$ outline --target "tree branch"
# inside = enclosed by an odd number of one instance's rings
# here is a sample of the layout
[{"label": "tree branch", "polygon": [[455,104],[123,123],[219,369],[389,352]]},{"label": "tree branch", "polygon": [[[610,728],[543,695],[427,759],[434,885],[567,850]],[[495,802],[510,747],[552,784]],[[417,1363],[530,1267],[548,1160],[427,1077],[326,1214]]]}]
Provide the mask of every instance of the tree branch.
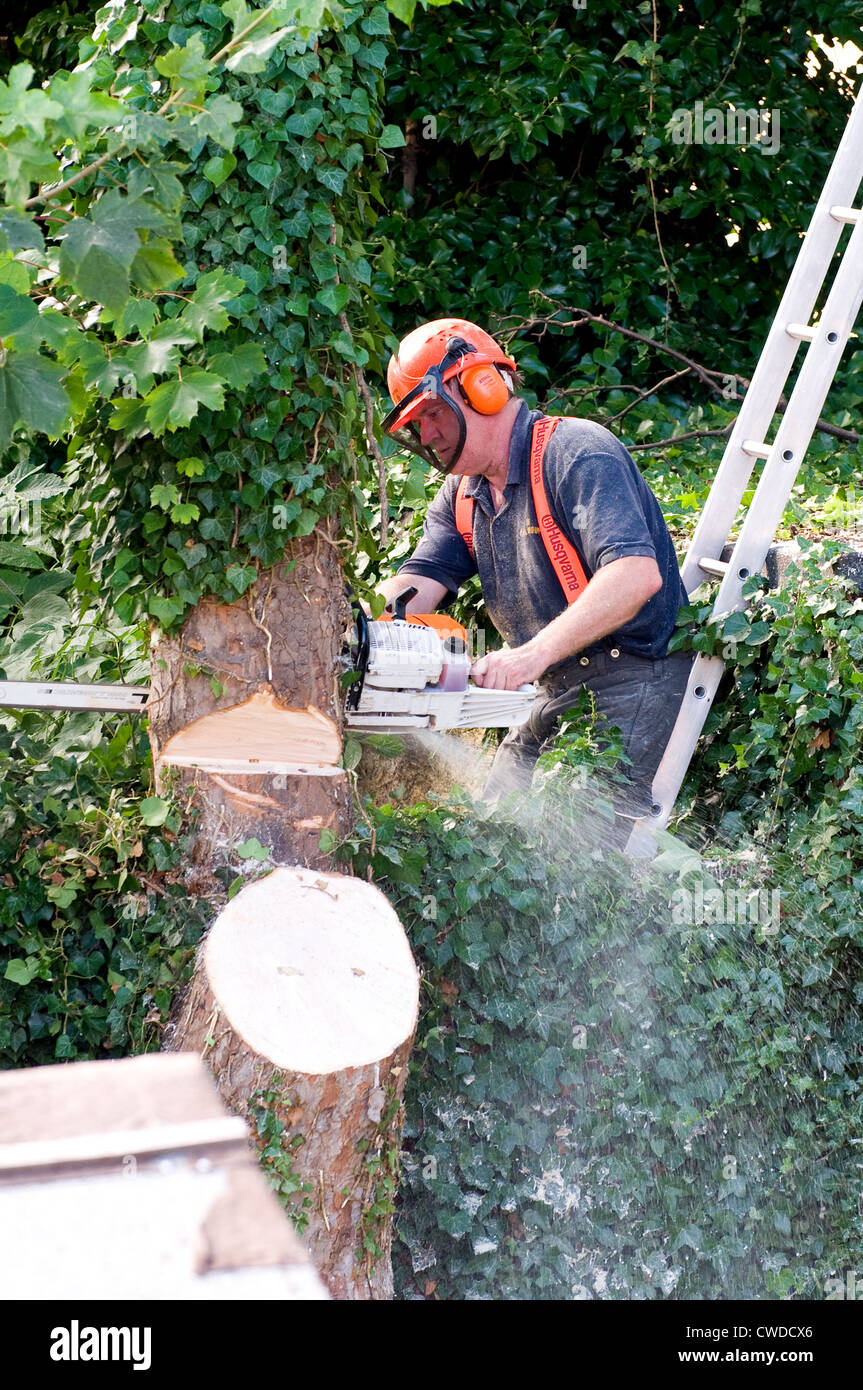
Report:
[{"label": "tree branch", "polygon": [[635,451],[648,450],[655,452],[660,452],[669,447],[676,445],[680,442],[696,438],[713,437],[723,437],[727,439],[731,432],[731,424],[720,429],[710,430],[699,430],[688,432],[662,440],[657,443],[638,443],[627,445],[627,449],[630,453]]},{"label": "tree branch", "polygon": [[[715,394],[727,400],[727,383],[732,377],[747,387],[751,384],[751,380],[738,374],[711,369],[664,343],[580,307],[562,306],[564,310],[579,316],[569,321],[561,320],[554,315],[524,321],[521,327],[528,330],[535,325],[542,325],[544,331],[552,324],[565,328],[579,328],[591,323],[643,344],[682,363],[692,372]],[[863,438],[858,432],[834,425],[820,417],[814,429],[851,444],[859,444]],[[777,409],[779,414],[785,414],[789,399],[783,394],[779,399]],[[537,295],[551,303],[555,303],[550,297],[537,290]],[[694,437],[706,432],[696,432]]]}]

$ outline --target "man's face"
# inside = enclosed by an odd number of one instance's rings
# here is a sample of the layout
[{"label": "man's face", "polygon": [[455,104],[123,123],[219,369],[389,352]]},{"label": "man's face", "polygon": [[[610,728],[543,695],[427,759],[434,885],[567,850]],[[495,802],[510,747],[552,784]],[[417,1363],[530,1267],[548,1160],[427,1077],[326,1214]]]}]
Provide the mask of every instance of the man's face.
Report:
[{"label": "man's face", "polygon": [[[458,422],[451,408],[436,397],[432,397],[423,409],[417,421],[420,431],[422,443],[433,448],[444,465],[448,465],[454,454],[459,442],[459,433]],[[450,383],[446,383],[443,389],[456,403],[461,411],[461,406],[457,398],[450,389]]]}]

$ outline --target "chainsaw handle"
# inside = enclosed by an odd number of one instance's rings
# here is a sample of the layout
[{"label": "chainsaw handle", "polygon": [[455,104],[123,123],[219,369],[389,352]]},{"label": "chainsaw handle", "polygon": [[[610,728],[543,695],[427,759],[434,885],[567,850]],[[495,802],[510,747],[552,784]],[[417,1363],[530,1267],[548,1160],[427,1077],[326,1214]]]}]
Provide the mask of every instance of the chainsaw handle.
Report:
[{"label": "chainsaw handle", "polygon": [[355,620],[357,631],[357,669],[361,672],[360,679],[350,687],[346,704],[347,710],[357,710],[363,687],[370,651],[370,641],[368,619],[365,612],[361,606],[357,605],[355,611]]},{"label": "chainsaw handle", "polygon": [[400,621],[406,621],[406,609],[408,604],[418,593],[417,587],[410,587],[404,590],[387,605],[388,609],[390,606],[394,619]]}]

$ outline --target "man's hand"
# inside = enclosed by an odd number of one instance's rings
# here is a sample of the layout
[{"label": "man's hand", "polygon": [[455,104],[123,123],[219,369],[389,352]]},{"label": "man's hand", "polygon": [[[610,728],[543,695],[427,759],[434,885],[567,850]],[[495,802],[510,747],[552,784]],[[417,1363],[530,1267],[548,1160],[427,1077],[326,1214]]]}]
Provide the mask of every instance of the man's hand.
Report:
[{"label": "man's hand", "polygon": [[583,595],[523,646],[490,654],[473,665],[471,675],[477,685],[491,688],[512,689],[540,678],[547,669],[618,629],[633,618],[654,593],[662,587],[662,578],[654,558],[635,556],[622,558],[599,569],[589,582]]},{"label": "man's hand", "polygon": [[506,649],[489,654],[474,663],[471,668],[471,678],[477,686],[496,689],[513,690],[522,685],[531,683],[541,676],[548,664],[530,642],[516,649]]}]

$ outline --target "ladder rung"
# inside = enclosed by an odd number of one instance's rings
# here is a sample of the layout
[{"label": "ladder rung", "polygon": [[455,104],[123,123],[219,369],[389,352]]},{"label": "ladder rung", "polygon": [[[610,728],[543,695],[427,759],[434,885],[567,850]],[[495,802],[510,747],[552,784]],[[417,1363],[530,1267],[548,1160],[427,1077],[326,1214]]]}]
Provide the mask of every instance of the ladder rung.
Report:
[{"label": "ladder rung", "polygon": [[701,557],[698,562],[699,568],[708,574],[723,577],[729,568],[729,563],[722,560],[709,557]]},{"label": "ladder rung", "polygon": [[750,440],[744,440],[741,446],[743,452],[754,457],[768,458],[771,452],[772,446],[766,443]]},{"label": "ladder rung", "polygon": [[786,333],[793,338],[802,341],[813,341],[816,331],[816,327],[798,323],[790,323],[786,325]]},{"label": "ladder rung", "polygon": [[847,223],[855,224],[861,221],[863,217],[863,209],[857,209],[850,207],[840,205],[836,205],[830,208],[830,214],[835,220]]}]

